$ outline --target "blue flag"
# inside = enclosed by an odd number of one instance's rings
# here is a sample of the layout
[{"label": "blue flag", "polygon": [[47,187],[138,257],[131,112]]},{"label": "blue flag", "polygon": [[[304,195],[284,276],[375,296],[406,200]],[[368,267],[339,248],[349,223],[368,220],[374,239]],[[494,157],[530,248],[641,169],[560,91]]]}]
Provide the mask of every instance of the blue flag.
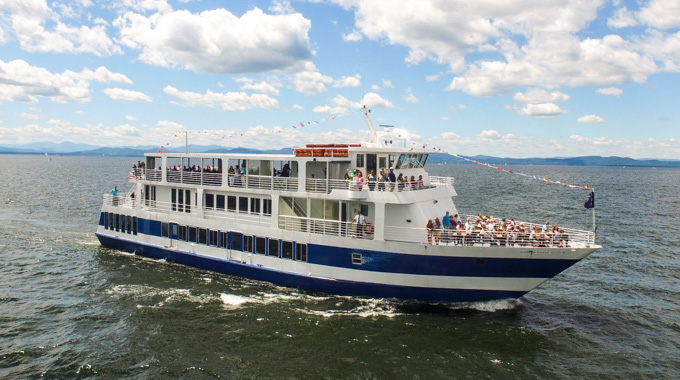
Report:
[{"label": "blue flag", "polygon": [[584,207],[588,209],[593,208],[595,207],[594,192],[591,192],[589,196],[589,199],[585,202]]}]

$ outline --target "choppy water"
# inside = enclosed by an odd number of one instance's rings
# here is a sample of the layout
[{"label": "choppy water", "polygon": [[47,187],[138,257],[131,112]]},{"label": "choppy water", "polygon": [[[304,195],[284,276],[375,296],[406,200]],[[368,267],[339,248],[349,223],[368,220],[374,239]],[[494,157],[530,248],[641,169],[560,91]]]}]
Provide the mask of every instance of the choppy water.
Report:
[{"label": "choppy water", "polygon": [[[312,294],[252,281],[140,258],[100,247],[94,233],[103,194],[116,184],[124,191],[129,187],[125,181],[132,159],[28,156],[3,155],[0,163],[0,378],[161,378],[165,377],[216,378],[252,377],[279,378],[630,378],[678,379],[680,375],[680,230],[677,226],[680,209],[680,170],[654,169],[545,167],[513,168],[560,181],[588,184],[597,188],[598,242],[605,247],[517,302],[502,301],[462,305],[425,305]],[[547,221],[568,227],[591,229],[593,216],[582,207],[588,193],[527,179],[474,165],[443,165],[429,168],[433,174],[456,176],[460,213],[483,213],[537,222]]]}]

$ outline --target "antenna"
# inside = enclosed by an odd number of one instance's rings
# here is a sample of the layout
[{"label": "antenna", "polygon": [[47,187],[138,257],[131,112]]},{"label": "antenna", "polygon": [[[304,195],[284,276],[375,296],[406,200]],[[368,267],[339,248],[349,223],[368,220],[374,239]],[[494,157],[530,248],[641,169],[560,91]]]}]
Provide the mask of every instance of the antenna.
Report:
[{"label": "antenna", "polygon": [[373,143],[377,143],[377,134],[369,115],[371,111],[364,105],[362,111],[365,117],[367,123],[371,131],[372,136],[371,138],[371,142]]}]

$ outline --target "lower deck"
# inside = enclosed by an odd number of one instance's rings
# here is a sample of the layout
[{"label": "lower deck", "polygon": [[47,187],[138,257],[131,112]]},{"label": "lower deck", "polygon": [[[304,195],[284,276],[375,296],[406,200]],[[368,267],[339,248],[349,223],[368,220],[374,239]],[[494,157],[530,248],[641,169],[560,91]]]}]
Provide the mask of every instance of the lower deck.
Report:
[{"label": "lower deck", "polygon": [[466,301],[518,297],[565,270],[596,249],[512,247],[493,246],[483,243],[472,243],[468,245],[431,245],[367,240],[337,236],[327,236],[304,232],[195,219],[179,223],[154,220],[149,213],[143,217],[102,212],[97,235],[104,246],[203,268],[273,282],[278,284],[331,293],[375,297],[388,297],[434,301]]}]

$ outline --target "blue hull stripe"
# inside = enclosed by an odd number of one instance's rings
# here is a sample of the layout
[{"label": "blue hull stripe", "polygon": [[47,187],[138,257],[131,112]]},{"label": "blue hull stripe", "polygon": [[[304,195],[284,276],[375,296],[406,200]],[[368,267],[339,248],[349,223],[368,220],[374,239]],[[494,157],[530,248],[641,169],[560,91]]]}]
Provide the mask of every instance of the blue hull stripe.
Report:
[{"label": "blue hull stripe", "polygon": [[[308,244],[308,263],[333,267],[376,272],[423,275],[459,276],[468,277],[502,277],[525,278],[552,278],[580,260],[572,259],[538,259],[504,258],[452,257],[395,253],[369,250],[360,250],[334,246]],[[153,220],[139,219],[139,233],[161,237],[161,223]],[[363,264],[358,266],[352,263],[352,253],[361,253]]]},{"label": "blue hull stripe", "polygon": [[101,244],[107,247],[124,251],[137,253],[144,256],[161,259],[189,266],[227,274],[236,275],[290,287],[341,295],[361,296],[375,298],[393,298],[434,302],[469,302],[520,297],[527,292],[521,291],[484,290],[428,288],[388,285],[318,278],[300,275],[242,263],[237,261],[214,259],[180,251],[166,249],[97,234]]}]

